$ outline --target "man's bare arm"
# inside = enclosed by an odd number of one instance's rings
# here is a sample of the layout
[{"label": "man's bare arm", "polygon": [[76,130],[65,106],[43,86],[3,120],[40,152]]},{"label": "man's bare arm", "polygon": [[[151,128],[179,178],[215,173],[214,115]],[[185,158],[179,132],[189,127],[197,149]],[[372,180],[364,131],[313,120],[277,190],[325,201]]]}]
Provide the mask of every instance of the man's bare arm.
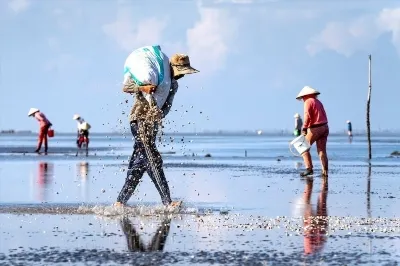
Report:
[{"label": "man's bare arm", "polygon": [[154,92],[156,90],[156,86],[152,85],[144,85],[140,86],[135,83],[132,79],[128,79],[128,80],[124,85],[122,90],[126,93],[131,93],[144,92],[149,94]]}]

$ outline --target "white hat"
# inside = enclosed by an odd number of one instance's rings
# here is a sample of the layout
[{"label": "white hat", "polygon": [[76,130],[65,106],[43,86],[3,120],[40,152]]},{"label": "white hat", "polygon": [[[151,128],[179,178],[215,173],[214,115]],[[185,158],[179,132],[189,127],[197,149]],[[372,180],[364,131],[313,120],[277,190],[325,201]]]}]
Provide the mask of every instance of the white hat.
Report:
[{"label": "white hat", "polygon": [[41,111],[40,110],[36,108],[30,108],[29,113],[28,111],[28,116],[31,116],[37,112]]},{"label": "white hat", "polygon": [[351,123],[351,121],[349,120],[347,120],[346,123]]},{"label": "white hat", "polygon": [[294,118],[299,118],[300,116],[297,112],[294,116]]},{"label": "white hat", "polygon": [[309,95],[319,95],[320,93],[320,92],[316,90],[309,86],[305,86],[300,92],[296,98],[298,100],[299,100],[303,97]]},{"label": "white hat", "polygon": [[73,117],[73,120],[76,120],[80,118],[80,115],[79,114],[75,114]]}]

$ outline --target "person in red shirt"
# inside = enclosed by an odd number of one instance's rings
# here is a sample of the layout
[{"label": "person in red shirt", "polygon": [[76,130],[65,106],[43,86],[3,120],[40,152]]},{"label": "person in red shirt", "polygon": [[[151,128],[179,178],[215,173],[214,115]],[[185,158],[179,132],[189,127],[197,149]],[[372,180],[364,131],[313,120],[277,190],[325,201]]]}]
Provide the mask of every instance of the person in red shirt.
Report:
[{"label": "person in red shirt", "polygon": [[28,113],[29,118],[30,117],[35,117],[39,123],[40,128],[38,141],[37,148],[34,152],[39,153],[42,145],[43,140],[44,142],[45,154],[48,150],[48,141],[47,137],[48,131],[52,124],[40,110],[35,108],[31,108]]},{"label": "person in red shirt", "polygon": [[[317,98],[320,92],[306,85],[300,92],[296,98],[298,100],[303,100],[304,104],[304,120],[302,132],[306,139],[311,145],[316,141],[318,155],[319,155],[322,167],[322,176],[327,177],[328,175],[328,161],[326,149],[327,140],[329,133],[328,121],[326,113],[323,105]],[[302,155],[306,168],[304,172],[299,175],[306,176],[313,175],[313,166],[310,151],[308,150],[302,154]]]}]

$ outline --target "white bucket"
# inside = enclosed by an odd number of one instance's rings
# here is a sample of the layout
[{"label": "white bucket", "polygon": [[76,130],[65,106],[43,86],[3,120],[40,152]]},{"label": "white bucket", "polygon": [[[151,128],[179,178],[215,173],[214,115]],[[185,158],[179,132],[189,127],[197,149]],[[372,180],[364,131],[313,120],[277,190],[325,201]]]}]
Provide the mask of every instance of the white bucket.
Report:
[{"label": "white bucket", "polygon": [[302,135],[298,137],[291,141],[289,147],[290,147],[290,151],[294,154],[291,147],[293,146],[297,151],[300,155],[309,150],[311,146],[310,145],[307,140],[306,140],[304,135]]}]

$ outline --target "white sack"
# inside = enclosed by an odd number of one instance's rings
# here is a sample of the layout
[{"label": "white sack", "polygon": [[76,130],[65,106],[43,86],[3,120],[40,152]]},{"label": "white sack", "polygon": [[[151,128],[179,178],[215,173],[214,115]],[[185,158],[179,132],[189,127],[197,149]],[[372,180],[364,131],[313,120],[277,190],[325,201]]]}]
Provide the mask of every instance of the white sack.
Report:
[{"label": "white sack", "polygon": [[157,104],[158,108],[162,108],[169,94],[171,83],[171,73],[169,59],[161,50],[161,46],[147,46],[134,50],[128,57],[125,62],[124,69],[124,84],[130,77],[139,85],[148,85],[152,84],[158,87],[153,95],[142,93],[150,104],[151,98],[153,96]]}]

